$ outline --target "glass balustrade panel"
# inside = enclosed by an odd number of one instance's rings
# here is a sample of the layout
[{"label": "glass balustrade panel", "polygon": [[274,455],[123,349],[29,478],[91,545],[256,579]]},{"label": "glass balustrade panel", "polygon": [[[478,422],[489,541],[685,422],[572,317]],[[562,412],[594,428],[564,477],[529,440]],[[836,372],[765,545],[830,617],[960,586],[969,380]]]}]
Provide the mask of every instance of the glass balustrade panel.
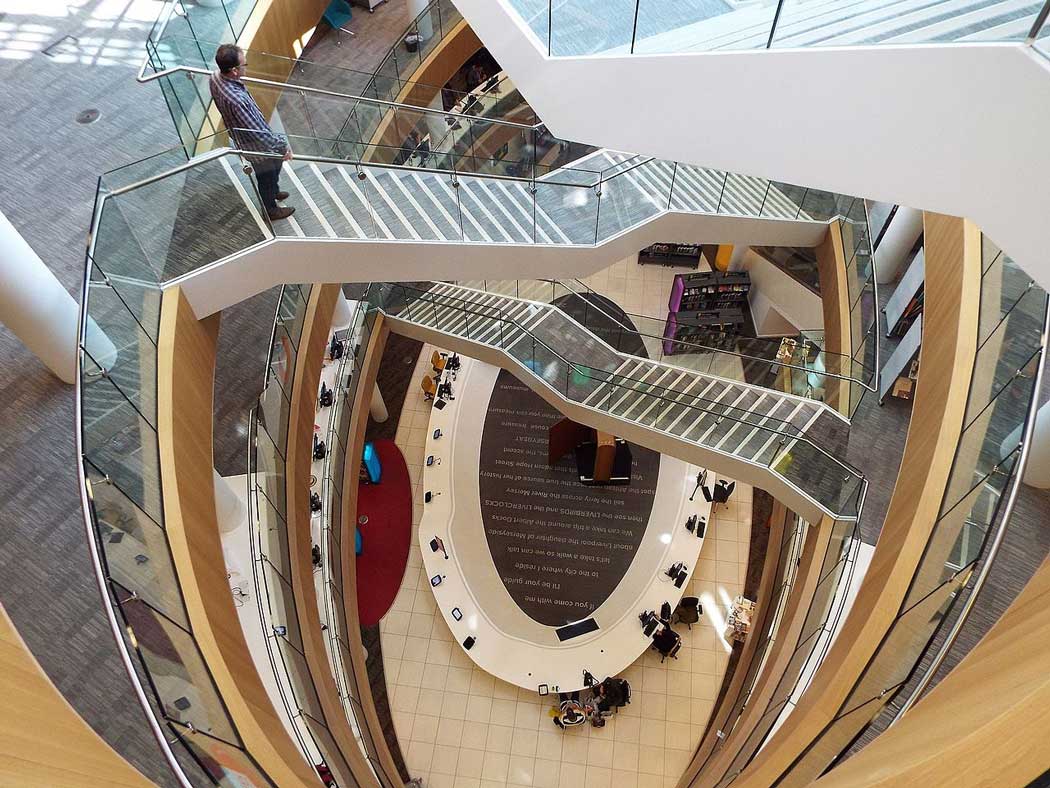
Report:
[{"label": "glass balustrade panel", "polygon": [[671,4],[655,0],[639,0],[633,52],[641,54],[712,50],[717,49],[751,49],[765,47],[777,4],[768,0],[744,6],[695,0]]}]

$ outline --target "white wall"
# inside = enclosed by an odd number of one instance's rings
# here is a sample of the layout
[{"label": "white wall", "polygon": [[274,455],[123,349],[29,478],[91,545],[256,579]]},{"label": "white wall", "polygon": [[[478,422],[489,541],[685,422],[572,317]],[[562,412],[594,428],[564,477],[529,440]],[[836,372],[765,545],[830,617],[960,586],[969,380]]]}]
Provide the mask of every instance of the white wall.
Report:
[{"label": "white wall", "polygon": [[[823,326],[823,308],[820,296],[806,288],[776,266],[749,249],[742,259],[738,270],[747,270],[751,277],[752,286],[749,296],[757,329],[770,306],[799,331],[810,330],[821,330]],[[779,333],[771,327],[769,331],[759,330],[759,335]]]},{"label": "white wall", "polygon": [[1045,288],[1050,289],[1050,256],[1046,252],[1045,218],[1050,205],[1050,62],[1019,44],[958,44],[547,58],[539,49],[539,42],[502,0],[456,0],[456,5],[552,132],[568,139],[707,166],[970,218]]}]

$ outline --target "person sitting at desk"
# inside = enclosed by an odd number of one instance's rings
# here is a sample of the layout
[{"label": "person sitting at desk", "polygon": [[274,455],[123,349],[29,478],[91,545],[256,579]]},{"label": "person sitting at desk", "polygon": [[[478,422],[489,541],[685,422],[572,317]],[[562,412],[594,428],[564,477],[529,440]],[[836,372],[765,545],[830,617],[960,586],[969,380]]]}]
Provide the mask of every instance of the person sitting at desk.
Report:
[{"label": "person sitting at desk", "polygon": [[559,707],[553,712],[553,723],[561,729],[584,724],[588,718],[590,712],[589,708],[580,703],[579,692],[575,691],[569,694],[559,693]]},{"label": "person sitting at desk", "polygon": [[595,687],[594,692],[594,702],[599,713],[606,713],[623,706],[629,702],[629,686],[626,680],[609,677]]},{"label": "person sitting at desk", "polygon": [[479,63],[474,63],[468,70],[465,76],[466,83],[468,91],[472,91],[487,79],[485,71]]}]

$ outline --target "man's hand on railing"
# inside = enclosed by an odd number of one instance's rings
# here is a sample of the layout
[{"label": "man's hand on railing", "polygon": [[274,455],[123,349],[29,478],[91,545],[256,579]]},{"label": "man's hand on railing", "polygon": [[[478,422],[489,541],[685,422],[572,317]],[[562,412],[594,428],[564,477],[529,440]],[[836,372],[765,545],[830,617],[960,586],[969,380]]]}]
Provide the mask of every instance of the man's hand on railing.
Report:
[{"label": "man's hand on railing", "polygon": [[289,145],[286,149],[283,155],[283,161],[291,161],[293,157],[293,152]]}]

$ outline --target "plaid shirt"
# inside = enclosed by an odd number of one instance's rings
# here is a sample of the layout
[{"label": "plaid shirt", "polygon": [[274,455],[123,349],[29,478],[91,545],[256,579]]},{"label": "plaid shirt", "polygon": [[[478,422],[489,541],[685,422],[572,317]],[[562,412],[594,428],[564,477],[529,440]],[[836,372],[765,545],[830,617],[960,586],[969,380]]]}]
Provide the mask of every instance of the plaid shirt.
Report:
[{"label": "plaid shirt", "polygon": [[[235,143],[240,150],[284,154],[288,149],[288,143],[284,137],[273,132],[246,87],[240,80],[223,77],[219,71],[214,71],[210,79],[210,93]],[[262,157],[248,157],[249,160],[264,163],[273,160]]]}]

